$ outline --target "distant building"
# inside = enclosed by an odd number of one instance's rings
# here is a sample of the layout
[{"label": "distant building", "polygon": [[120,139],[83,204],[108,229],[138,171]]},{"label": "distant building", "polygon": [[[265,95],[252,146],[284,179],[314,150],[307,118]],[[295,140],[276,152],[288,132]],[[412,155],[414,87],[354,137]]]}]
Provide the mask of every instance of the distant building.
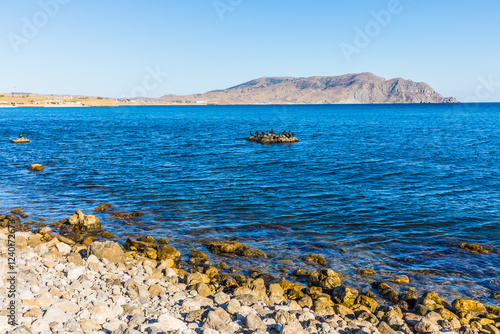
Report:
[{"label": "distant building", "polygon": [[26,92],[12,92],[11,95],[13,97],[27,97],[31,96],[31,94]]}]

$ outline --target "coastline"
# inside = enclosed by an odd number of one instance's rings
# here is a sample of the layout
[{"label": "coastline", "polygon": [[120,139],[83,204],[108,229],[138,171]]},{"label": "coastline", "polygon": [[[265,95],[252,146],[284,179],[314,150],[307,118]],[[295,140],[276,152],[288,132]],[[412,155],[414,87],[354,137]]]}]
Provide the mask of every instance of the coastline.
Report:
[{"label": "coastline", "polygon": [[[30,231],[30,224],[21,224],[22,210],[17,208],[11,213],[2,217],[0,235],[3,267],[7,262],[8,235],[15,230],[16,264],[18,268],[17,305],[18,324],[35,334],[50,330],[88,333],[101,330],[117,333],[159,333],[173,331],[185,333],[244,333],[249,331],[277,333],[348,333],[432,332],[442,330],[464,333],[480,332],[497,333],[500,322],[500,306],[483,305],[476,301],[461,299],[448,302],[432,291],[418,294],[404,276],[395,277],[393,282],[373,282],[369,290],[354,289],[344,285],[342,275],[325,266],[325,258],[311,253],[308,260],[316,266],[315,271],[296,270],[295,275],[307,278],[307,284],[282,279],[273,280],[270,275],[255,268],[246,275],[234,276],[232,268],[210,262],[204,252],[196,251],[183,255],[162,238],[156,240],[150,236],[127,240],[124,245],[104,239],[112,236],[103,231],[99,219],[91,214],[86,215],[78,210],[72,217],[48,224],[40,223],[34,233]],[[266,255],[241,243],[216,240],[209,243],[208,248],[213,253],[231,257],[261,258]],[[94,212],[107,212],[110,206],[104,204],[94,209]],[[2,332],[7,332],[14,327],[2,327]],[[371,271],[365,270],[364,274],[370,277]],[[123,215],[140,216],[134,212]],[[32,263],[39,263],[40,267],[33,267]],[[188,258],[187,263],[180,261]]]},{"label": "coastline", "polygon": [[[257,103],[251,104],[241,103],[235,104],[213,103],[185,103],[181,104],[177,103],[146,103],[126,104],[94,105],[35,105],[20,105],[10,106],[0,105],[0,109],[5,108],[64,108],[69,107],[67,108],[102,107],[149,107],[180,106],[198,106],[202,107],[211,106],[331,106],[348,105],[346,106],[357,105],[367,106],[374,105],[424,105],[447,105],[451,104],[456,105],[461,105],[465,103],[455,102],[451,103],[445,102],[407,103],[375,102],[373,103],[327,103],[321,104],[299,103]],[[482,102],[483,104],[492,103],[497,103],[495,102]],[[474,105],[478,103],[470,103]]]}]

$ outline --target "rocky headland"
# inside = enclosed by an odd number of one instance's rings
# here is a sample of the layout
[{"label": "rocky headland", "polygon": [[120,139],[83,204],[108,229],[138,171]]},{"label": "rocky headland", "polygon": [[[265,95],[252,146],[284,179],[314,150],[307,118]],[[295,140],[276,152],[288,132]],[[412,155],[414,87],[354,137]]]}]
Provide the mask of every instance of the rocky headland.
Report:
[{"label": "rocky headland", "polygon": [[[461,333],[474,334],[485,333],[500,334],[500,307],[482,304],[477,301],[467,299],[445,300],[433,291],[419,293],[409,285],[408,276],[397,275],[389,282],[373,281],[371,291],[363,291],[346,286],[342,275],[327,266],[327,261],[320,254],[310,254],[303,260],[316,266],[316,270],[307,271],[299,267],[292,273],[307,283],[282,278],[277,279],[257,268],[252,268],[247,275],[234,275],[235,270],[223,263],[213,264],[205,252],[195,251],[183,255],[164,238],[156,239],[150,236],[127,239],[123,245],[105,239],[115,237],[104,230],[100,220],[94,215],[77,210],[73,216],[50,224],[31,222],[21,223],[20,217],[29,217],[18,207],[7,215],[0,215],[1,280],[0,289],[2,308],[0,315],[0,329],[2,333],[112,333],[116,334],[155,333],[212,334],[221,333],[360,333]],[[214,240],[207,244],[208,251],[218,255],[259,259],[267,257],[265,253],[236,241]],[[15,248],[17,326],[8,326],[7,291],[11,288],[7,282],[12,246]],[[102,204],[94,212],[106,212],[118,219],[129,219],[142,215],[138,212],[128,214],[113,211],[110,204]],[[486,251],[478,245],[464,244],[462,248],[479,253]],[[372,276],[373,269],[358,269],[363,275]],[[15,231],[15,246],[11,242]]]},{"label": "rocky headland", "polygon": [[384,103],[457,103],[456,99],[452,97],[444,97],[438,93],[426,83],[397,78],[388,80],[370,73],[359,73],[337,76],[318,76],[306,78],[282,77],[265,77],[257,79],[226,89],[210,91],[202,94],[182,95],[165,95],[156,100],[162,103],[198,103],[221,104],[361,104]]}]

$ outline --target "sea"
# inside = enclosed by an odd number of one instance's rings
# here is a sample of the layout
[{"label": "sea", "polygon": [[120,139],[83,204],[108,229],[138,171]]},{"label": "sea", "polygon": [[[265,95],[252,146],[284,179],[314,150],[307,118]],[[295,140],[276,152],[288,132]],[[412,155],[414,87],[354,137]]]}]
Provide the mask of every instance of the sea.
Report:
[{"label": "sea", "polygon": [[[113,220],[109,214],[97,214],[106,230],[116,235],[119,242],[138,236],[164,237],[183,254],[184,262],[192,249],[203,250],[216,265],[222,260],[242,273],[255,266],[277,278],[290,278],[294,269],[319,270],[302,259],[309,254],[322,254],[328,262],[327,267],[343,274],[346,285],[369,291],[372,281],[386,281],[402,292],[409,286],[420,292],[434,290],[449,300],[464,297],[495,305],[500,304],[493,296],[500,292],[500,104],[398,104],[390,105],[165,106],[41,108],[0,108],[0,214],[20,206],[29,216],[27,220],[50,222],[70,217],[77,208],[87,213],[102,203],[111,203],[114,210],[123,212],[140,211],[146,214],[128,221]],[[223,258],[208,251],[205,244],[213,240],[236,240],[265,252],[269,259]],[[250,132],[272,130],[291,131],[301,141],[297,143],[264,145],[246,140]],[[458,247],[462,242],[477,243],[490,250],[490,254],[472,254]],[[395,275],[408,275],[410,285],[389,283]],[[26,168],[35,162],[49,167],[41,172],[31,172]],[[21,133],[32,141],[28,144],[10,144]],[[375,269],[374,276],[357,275],[356,269]]]}]

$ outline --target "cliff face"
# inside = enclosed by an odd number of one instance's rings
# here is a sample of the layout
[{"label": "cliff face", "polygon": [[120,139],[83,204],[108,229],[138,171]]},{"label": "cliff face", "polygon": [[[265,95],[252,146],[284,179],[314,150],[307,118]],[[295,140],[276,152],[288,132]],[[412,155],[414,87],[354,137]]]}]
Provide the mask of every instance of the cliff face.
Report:
[{"label": "cliff face", "polygon": [[166,102],[182,101],[215,103],[222,104],[287,104],[291,103],[302,104],[335,104],[358,103],[453,103],[458,101],[454,98],[450,97],[445,98],[433,90],[429,85],[399,78],[387,80],[369,73],[351,74],[333,77],[315,77],[303,78],[281,77],[269,77],[256,79],[224,90],[216,90],[205,93],[182,96],[166,95],[159,99]]}]

